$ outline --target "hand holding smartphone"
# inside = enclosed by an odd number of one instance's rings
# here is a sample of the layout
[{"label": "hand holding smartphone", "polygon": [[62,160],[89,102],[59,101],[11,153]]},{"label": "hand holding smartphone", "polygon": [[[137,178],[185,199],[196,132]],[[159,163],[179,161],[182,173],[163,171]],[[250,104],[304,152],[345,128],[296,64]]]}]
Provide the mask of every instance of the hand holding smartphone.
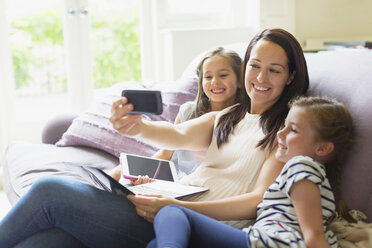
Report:
[{"label": "hand holding smartphone", "polygon": [[127,98],[129,103],[133,104],[134,108],[130,113],[133,114],[152,114],[159,115],[163,112],[162,101],[161,93],[160,91],[152,90],[123,90],[122,92],[122,96]]}]

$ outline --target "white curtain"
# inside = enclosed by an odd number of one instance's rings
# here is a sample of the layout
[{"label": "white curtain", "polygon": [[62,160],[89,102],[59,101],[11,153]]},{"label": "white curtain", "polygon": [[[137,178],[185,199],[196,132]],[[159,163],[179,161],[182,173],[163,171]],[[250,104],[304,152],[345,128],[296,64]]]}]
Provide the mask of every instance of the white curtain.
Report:
[{"label": "white curtain", "polygon": [[13,120],[13,109],[14,81],[11,56],[8,35],[8,24],[6,18],[6,11],[5,0],[0,0],[0,161],[2,161],[4,153],[5,148],[8,144],[9,138],[10,127]]}]

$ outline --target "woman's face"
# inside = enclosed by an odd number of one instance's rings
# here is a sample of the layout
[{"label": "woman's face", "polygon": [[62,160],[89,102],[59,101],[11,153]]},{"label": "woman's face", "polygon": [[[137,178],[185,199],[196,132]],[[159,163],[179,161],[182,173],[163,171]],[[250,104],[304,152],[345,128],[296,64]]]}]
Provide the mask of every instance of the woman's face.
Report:
[{"label": "woman's face", "polygon": [[285,86],[291,82],[292,78],[290,78],[288,64],[288,58],[283,48],[273,42],[262,39],[256,43],[251,52],[249,61],[247,63],[245,74],[245,84],[246,90],[251,100],[251,107],[250,114],[261,114],[272,106],[280,97]]},{"label": "woman's face", "polygon": [[202,68],[203,72],[203,76],[202,83],[204,93],[206,94],[210,101],[211,110],[214,111],[223,109],[235,103],[235,98],[237,90],[239,86],[237,77],[231,65],[229,60],[223,56],[217,55],[212,57],[205,60]]}]

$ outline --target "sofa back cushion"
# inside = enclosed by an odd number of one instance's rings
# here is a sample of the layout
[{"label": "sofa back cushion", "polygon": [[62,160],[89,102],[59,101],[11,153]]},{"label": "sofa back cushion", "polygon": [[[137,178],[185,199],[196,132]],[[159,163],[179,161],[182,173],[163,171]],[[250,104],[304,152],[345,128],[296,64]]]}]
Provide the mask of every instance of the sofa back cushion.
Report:
[{"label": "sofa back cushion", "polygon": [[372,149],[372,73],[371,69],[372,61],[372,52],[366,50],[350,49],[348,50],[341,50],[321,52],[314,54],[306,54],[306,58],[309,70],[310,82],[309,94],[316,95],[323,95],[333,97],[348,105],[350,111],[354,122],[356,134],[356,141],[347,159],[343,165],[343,171],[341,181],[342,186],[341,191],[342,198],[349,208],[360,210],[368,215],[370,222],[372,219]]}]

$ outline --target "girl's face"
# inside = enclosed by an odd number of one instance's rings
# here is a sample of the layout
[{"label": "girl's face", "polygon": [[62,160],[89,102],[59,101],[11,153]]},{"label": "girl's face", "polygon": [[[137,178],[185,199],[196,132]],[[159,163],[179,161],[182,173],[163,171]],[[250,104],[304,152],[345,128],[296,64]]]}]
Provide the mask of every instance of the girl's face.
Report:
[{"label": "girl's face", "polygon": [[206,94],[210,101],[211,110],[214,111],[223,109],[235,103],[236,92],[239,87],[237,76],[231,66],[230,62],[227,58],[217,55],[212,57],[205,60],[202,67],[203,72],[203,76],[202,83],[204,93]]},{"label": "girl's face", "polygon": [[247,63],[245,74],[245,84],[246,90],[251,100],[251,107],[250,114],[261,114],[272,106],[280,97],[285,86],[290,83],[293,78],[289,76],[288,61],[287,56],[283,48],[273,42],[262,39],[256,43],[251,52],[249,61]]},{"label": "girl's face", "polygon": [[293,106],[290,110],[287,117],[285,122],[285,126],[277,133],[278,143],[278,149],[275,155],[277,159],[285,163],[286,162],[293,157],[299,155],[303,155],[308,156],[318,161],[317,152],[322,143],[316,140],[317,134],[315,130],[312,126],[313,120],[310,115],[305,109],[297,106]]}]

